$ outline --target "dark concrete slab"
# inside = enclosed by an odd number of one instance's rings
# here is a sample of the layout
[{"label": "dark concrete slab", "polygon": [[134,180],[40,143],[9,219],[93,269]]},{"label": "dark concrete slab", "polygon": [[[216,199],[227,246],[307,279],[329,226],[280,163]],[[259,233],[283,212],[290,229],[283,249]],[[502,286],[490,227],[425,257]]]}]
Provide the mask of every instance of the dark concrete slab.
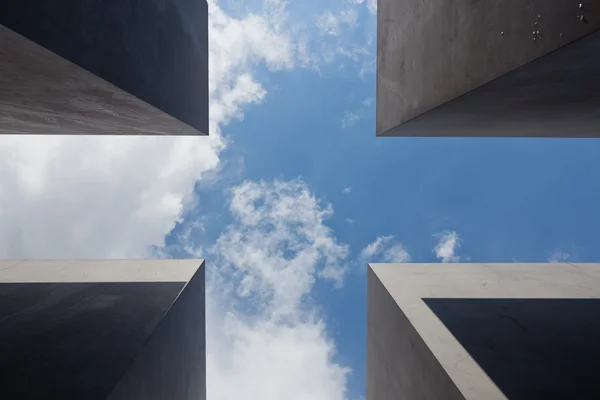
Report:
[{"label": "dark concrete slab", "polygon": [[[546,58],[555,50],[570,46],[575,41],[600,29],[600,1],[556,0],[411,0],[404,1],[378,0],[377,104],[376,132],[378,136],[595,136],[599,134],[589,126],[597,123],[597,115],[591,111],[597,104],[598,85],[597,81],[598,59],[595,45],[580,46],[563,57]],[[440,106],[495,80],[499,83],[464,101],[458,101],[450,108],[442,110]],[[526,70],[529,77],[505,78],[506,74],[541,57],[545,60]],[[540,127],[535,127],[536,118],[551,116],[550,122],[539,121]],[[566,93],[563,110],[555,103]],[[567,119],[559,127],[553,128],[553,122],[560,119]],[[414,124],[405,124],[420,116],[424,117]],[[558,116],[552,117],[558,107],[560,112]],[[577,90],[587,85],[582,93]],[[591,96],[594,104],[588,104]]]},{"label": "dark concrete slab", "polygon": [[136,359],[108,397],[108,400],[118,400],[141,399],[145,400],[184,399],[206,400],[205,299],[205,282],[204,265],[187,284],[185,289],[155,330]]},{"label": "dark concrete slab", "polygon": [[114,283],[0,283],[0,397],[14,399],[52,398],[61,399],[105,399],[140,351],[185,284],[173,282],[165,283]]},{"label": "dark concrete slab", "polygon": [[[192,133],[183,130],[176,134],[208,134],[208,13],[206,0],[112,0],[108,1],[88,0],[65,0],[58,2],[42,0],[3,1],[0,7],[0,24],[10,29],[144,101],[195,128]],[[7,96],[6,90],[0,85],[0,95]]]},{"label": "dark concrete slab", "polygon": [[146,399],[151,400],[166,399],[206,399],[205,354],[204,263],[199,260],[1,260],[0,268],[0,399]]},{"label": "dark concrete slab", "polygon": [[430,298],[423,300],[510,400],[529,400],[533,399],[556,400],[568,399],[593,400],[600,398],[600,381],[597,376],[600,371],[600,299],[476,299]]}]

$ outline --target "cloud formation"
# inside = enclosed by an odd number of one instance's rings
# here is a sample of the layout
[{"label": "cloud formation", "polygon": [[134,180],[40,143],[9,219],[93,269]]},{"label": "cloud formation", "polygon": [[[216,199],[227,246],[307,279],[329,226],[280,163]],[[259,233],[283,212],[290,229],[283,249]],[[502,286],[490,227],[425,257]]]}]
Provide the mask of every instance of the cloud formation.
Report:
[{"label": "cloud formation", "polygon": [[548,260],[549,263],[562,263],[567,262],[570,256],[570,254],[561,250],[556,250],[554,251],[553,251]]},{"label": "cloud formation", "polygon": [[317,400],[342,400],[347,398],[346,390],[348,369],[335,362],[335,345],[328,336],[325,324],[310,301],[310,293],[317,280],[341,281],[344,270],[341,264],[348,254],[348,247],[337,242],[332,232],[323,222],[332,215],[332,206],[320,203],[301,180],[286,182],[244,182],[231,191],[230,212],[235,219],[222,233],[210,250],[212,267],[207,291],[207,344],[208,396],[211,400],[246,399],[278,400],[284,398],[292,400],[312,399]]},{"label": "cloud formation", "polygon": [[360,263],[373,263],[377,262],[394,263],[410,262],[411,258],[401,242],[397,241],[393,235],[389,235],[387,236],[382,236],[378,237],[371,243],[361,250],[359,257]]},{"label": "cloud formation", "polygon": [[457,232],[453,231],[448,231],[435,235],[439,237],[439,240],[433,251],[438,259],[439,259],[444,263],[455,263],[460,262],[460,257],[455,254],[457,249],[461,246],[461,240]]},{"label": "cloud formation", "polygon": [[345,28],[352,28],[356,26],[358,17],[358,13],[356,9],[352,8],[341,10],[341,11],[335,14],[330,10],[326,10],[319,16],[317,18],[316,24],[322,33],[334,36],[339,36]]},{"label": "cloud formation", "polygon": [[185,208],[195,204],[193,184],[213,174],[220,166],[220,153],[228,143],[220,131],[232,118],[243,118],[243,109],[250,104],[262,102],[267,92],[254,78],[253,71],[258,64],[264,64],[271,70],[290,69],[294,64],[294,43],[284,29],[285,14],[281,1],[266,0],[262,15],[250,15],[241,19],[231,18],[222,11],[215,0],[209,0],[210,100],[210,137],[189,137],[5,136],[0,137],[0,256],[12,258],[103,257],[150,257],[152,246],[162,246],[165,237],[180,219]]}]

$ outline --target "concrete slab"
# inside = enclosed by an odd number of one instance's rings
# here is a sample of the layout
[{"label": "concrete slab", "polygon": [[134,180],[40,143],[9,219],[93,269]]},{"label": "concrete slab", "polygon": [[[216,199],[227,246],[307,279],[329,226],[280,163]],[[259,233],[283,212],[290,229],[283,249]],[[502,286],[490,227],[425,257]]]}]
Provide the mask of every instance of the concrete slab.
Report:
[{"label": "concrete slab", "polygon": [[[467,136],[598,137],[598,110],[600,86],[597,72],[600,67],[598,35],[576,44],[577,40],[595,32],[600,28],[600,3],[595,1],[551,0],[481,0],[408,1],[378,0],[377,111],[376,132],[378,136]],[[561,121],[560,126],[554,126],[555,121]]]},{"label": "concrete slab", "polygon": [[516,400],[536,398],[553,399],[571,398],[596,399],[600,394],[600,386],[593,371],[600,371],[600,343],[596,340],[600,335],[600,264],[370,264],[368,286],[367,399],[372,400],[399,398],[416,399],[481,399]]},{"label": "concrete slab", "polygon": [[202,133],[195,129],[93,74],[10,30],[0,25],[0,134],[51,134],[76,135],[81,134],[96,135],[100,134],[115,135],[197,135]]},{"label": "concrete slab", "polygon": [[[0,264],[0,280],[0,385],[0,398],[133,399],[196,398],[205,399],[205,357],[204,260],[4,260]],[[57,280],[50,279],[50,274],[58,271]],[[38,280],[35,274],[36,270],[40,272]]]},{"label": "concrete slab", "polygon": [[[1,37],[0,53],[0,115],[8,113],[19,122],[12,133],[56,134],[133,134],[208,135],[208,6],[206,0],[126,0],[107,2],[92,0],[63,0],[57,3],[40,0],[23,0],[16,2],[3,2],[0,6],[0,37],[6,35],[8,29],[48,50],[43,52],[23,42]],[[11,133],[5,121],[0,126],[0,133]],[[26,115],[15,113],[15,108],[25,108]],[[23,127],[23,123],[33,125],[30,132]],[[96,81],[89,75],[95,75],[106,82]],[[74,65],[91,73],[78,72]],[[51,99],[57,95],[55,106]],[[42,75],[47,68],[48,76]],[[66,114],[61,118],[57,112]]]}]

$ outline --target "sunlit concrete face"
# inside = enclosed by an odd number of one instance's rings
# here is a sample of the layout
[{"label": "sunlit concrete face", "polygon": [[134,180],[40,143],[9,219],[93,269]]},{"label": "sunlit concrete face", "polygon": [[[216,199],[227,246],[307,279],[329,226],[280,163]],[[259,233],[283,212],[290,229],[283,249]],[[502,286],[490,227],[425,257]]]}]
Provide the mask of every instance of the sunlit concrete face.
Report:
[{"label": "sunlit concrete face", "polygon": [[68,0],[57,3],[38,0],[17,1],[0,4],[0,134],[102,134],[125,135],[208,135],[208,11],[206,0],[175,0],[100,2],[93,0]]},{"label": "sunlit concrete face", "polygon": [[481,136],[504,137],[600,137],[600,79],[597,72],[600,68],[600,2],[564,0],[486,0],[474,2],[469,0],[417,1],[378,0],[377,105],[376,132],[378,136]]},{"label": "sunlit concrete face", "polygon": [[594,372],[600,370],[600,270],[600,264],[370,264],[368,280],[367,365],[367,400],[407,399],[508,400],[578,398],[596,400],[600,394],[600,385]]},{"label": "sunlit concrete face", "polygon": [[0,260],[0,355],[0,398],[17,399],[57,398],[64,399],[206,399],[205,355],[204,260]]}]

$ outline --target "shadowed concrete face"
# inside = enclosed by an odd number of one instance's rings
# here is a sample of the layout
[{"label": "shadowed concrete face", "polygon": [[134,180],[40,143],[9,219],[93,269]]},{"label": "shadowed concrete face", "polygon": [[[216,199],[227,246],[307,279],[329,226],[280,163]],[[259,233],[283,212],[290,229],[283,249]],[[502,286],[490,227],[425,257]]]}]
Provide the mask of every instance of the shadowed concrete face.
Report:
[{"label": "shadowed concrete face", "polygon": [[484,0],[404,1],[380,0],[378,4],[377,136],[464,136],[593,137],[600,136],[600,99],[599,57],[600,33],[586,37],[600,28],[600,3],[595,1],[551,0],[532,0],[525,2],[514,0]]},{"label": "shadowed concrete face", "polygon": [[551,400],[574,399],[598,399],[600,395],[600,381],[597,376],[600,366],[600,299],[450,299],[434,298],[424,300],[427,305],[444,324],[470,355],[510,400],[546,399]]},{"label": "shadowed concrete face", "polygon": [[30,399],[45,398],[78,399],[126,399],[205,398],[204,268],[202,260],[65,260],[31,261],[1,261],[0,264],[0,370],[0,398]]},{"label": "shadowed concrete face", "polygon": [[367,350],[367,400],[396,399],[517,400],[535,398],[568,398],[597,399],[600,394],[595,372],[600,369],[600,347],[596,340],[600,333],[600,264],[371,264],[369,271],[368,283]]},{"label": "shadowed concrete face", "polygon": [[208,13],[206,0],[157,0],[153,1],[135,0],[112,1],[68,0],[59,3],[39,0],[25,0],[17,2],[6,2],[0,5],[0,120],[0,133],[70,134],[208,135]]}]

